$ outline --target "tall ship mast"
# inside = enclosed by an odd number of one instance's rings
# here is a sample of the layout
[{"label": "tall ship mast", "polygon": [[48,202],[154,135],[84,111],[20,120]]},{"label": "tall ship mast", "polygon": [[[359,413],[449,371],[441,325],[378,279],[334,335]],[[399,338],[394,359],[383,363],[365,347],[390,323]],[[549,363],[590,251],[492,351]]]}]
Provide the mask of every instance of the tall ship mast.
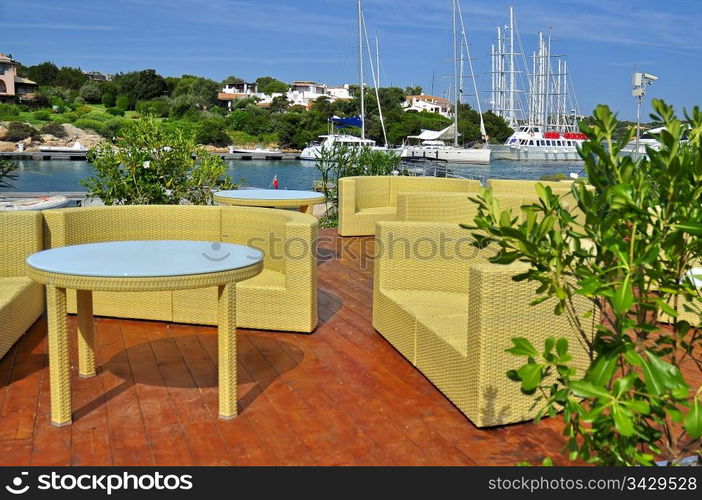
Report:
[{"label": "tall ship mast", "polygon": [[527,63],[513,8],[509,6],[509,24],[497,29],[497,38],[491,49],[491,103],[493,113],[503,118],[515,132],[503,145],[491,146],[495,158],[517,160],[552,160],[556,161],[581,160],[578,147],[586,137],[578,131],[578,121],[581,115],[570,77],[567,62],[564,56],[552,54],[552,33],[550,27],[546,37],[543,32],[538,32],[537,49],[531,53],[531,64]]},{"label": "tall ship mast", "polygon": [[[459,0],[452,0],[452,51],[453,73],[452,81],[453,101],[453,124],[440,131],[424,130],[418,135],[407,138],[418,143],[404,146],[401,153],[402,158],[418,158],[439,160],[454,164],[489,164],[491,156],[491,151],[486,144],[476,144],[476,147],[460,147],[458,140],[458,112],[461,102],[461,95],[463,91],[463,71],[464,61],[468,61],[476,98],[477,110],[480,116],[480,128],[483,141],[487,138],[479,96],[477,90],[466,30],[464,24]],[[446,140],[452,140],[452,144],[445,144]]]}]

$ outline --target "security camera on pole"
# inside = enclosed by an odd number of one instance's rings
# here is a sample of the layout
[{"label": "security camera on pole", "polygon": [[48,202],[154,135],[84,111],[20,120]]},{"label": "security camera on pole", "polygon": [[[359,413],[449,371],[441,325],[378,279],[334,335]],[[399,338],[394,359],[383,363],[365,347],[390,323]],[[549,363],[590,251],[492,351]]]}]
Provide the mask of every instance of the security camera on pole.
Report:
[{"label": "security camera on pole", "polygon": [[639,150],[640,128],[640,114],[641,104],[646,90],[646,86],[651,84],[658,79],[658,77],[647,73],[635,72],[632,78],[632,88],[633,86],[632,94],[637,100],[637,119],[636,138],[634,160],[638,160]]}]

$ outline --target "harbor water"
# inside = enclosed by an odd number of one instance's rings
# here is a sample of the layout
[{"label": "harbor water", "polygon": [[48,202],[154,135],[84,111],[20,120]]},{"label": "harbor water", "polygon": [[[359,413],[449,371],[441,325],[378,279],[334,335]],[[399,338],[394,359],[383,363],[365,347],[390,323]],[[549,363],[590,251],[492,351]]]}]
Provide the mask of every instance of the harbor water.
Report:
[{"label": "harbor water", "polygon": [[[79,180],[91,177],[94,173],[91,165],[85,161],[75,161],[55,160],[51,161],[24,160],[16,162],[20,165],[18,179],[9,181],[13,188],[0,188],[0,191],[41,192],[85,191]],[[320,176],[313,161],[252,160],[250,161],[226,161],[229,167],[229,175],[237,182],[243,182],[246,187],[269,188],[275,175],[279,178],[279,189],[292,189],[309,190]],[[519,162],[504,160],[493,160],[489,165],[455,166],[449,167],[464,176],[481,180],[492,178],[511,179],[539,179],[542,175],[562,173],[567,176],[571,173],[582,174],[583,162]]]}]

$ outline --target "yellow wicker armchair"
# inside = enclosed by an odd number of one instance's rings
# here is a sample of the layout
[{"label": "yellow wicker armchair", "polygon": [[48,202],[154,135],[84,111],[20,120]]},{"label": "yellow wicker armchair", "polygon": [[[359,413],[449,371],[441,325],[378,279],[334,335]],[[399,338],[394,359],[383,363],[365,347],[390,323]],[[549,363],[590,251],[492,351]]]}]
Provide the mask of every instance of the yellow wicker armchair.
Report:
[{"label": "yellow wicker armchair", "polygon": [[423,222],[396,222],[378,222],[376,237],[378,256],[375,264],[373,324],[377,331],[412,363],[478,427],[495,426],[527,420],[534,416],[533,397],[522,395],[519,384],[506,378],[506,371],[518,367],[520,360],[505,352],[514,337],[526,337],[539,347],[548,336],[569,338],[572,351],[580,368],[587,366],[586,354],[564,316],[554,316],[552,302],[530,307],[536,287],[533,283],[512,281],[512,277],[525,269],[525,264],[517,263],[507,267],[486,262],[494,250],[490,248],[479,250],[470,245],[470,233],[454,224]]},{"label": "yellow wicker armchair", "polygon": [[[141,206],[116,206],[50,210],[45,212],[47,247],[106,241],[133,240],[197,240],[243,244],[261,249],[265,254],[263,271],[256,277],[237,284],[237,327],[302,332],[312,332],[318,323],[316,265],[313,245],[317,235],[317,219],[309,215],[287,210],[247,207],[145,205]],[[123,317],[213,325],[217,323],[216,288],[168,292],[138,292],[130,294],[99,292],[94,293],[94,310],[96,315]],[[75,293],[68,292],[68,312],[76,311]]]},{"label": "yellow wicker armchair", "polygon": [[339,179],[339,208],[338,231],[341,236],[350,236],[371,235],[375,234],[375,223],[379,221],[397,220],[397,201],[399,193],[410,192],[447,192],[478,193],[481,184],[476,180],[441,178],[397,176],[361,176],[359,177],[348,177]]},{"label": "yellow wicker armchair", "polygon": [[42,249],[42,217],[40,212],[8,212],[0,214],[0,358],[4,356],[16,341],[23,335],[44,311],[44,298],[43,287],[27,277],[26,257]]}]

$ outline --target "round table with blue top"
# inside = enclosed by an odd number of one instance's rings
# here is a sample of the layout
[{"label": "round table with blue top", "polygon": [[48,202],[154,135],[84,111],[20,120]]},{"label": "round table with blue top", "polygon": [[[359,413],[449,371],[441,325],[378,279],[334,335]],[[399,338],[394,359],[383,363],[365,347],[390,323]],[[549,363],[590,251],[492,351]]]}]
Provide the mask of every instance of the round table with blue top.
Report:
[{"label": "round table with blue top", "polygon": [[212,287],[218,287],[218,350],[219,414],[222,419],[234,418],[237,413],[237,377],[235,303],[236,283],[253,277],[262,271],[263,253],[256,249],[241,245],[216,242],[192,241],[156,241],[118,241],[58,247],[38,252],[28,257],[29,277],[46,286],[52,425],[57,426],[69,425],[71,421],[70,367],[66,301],[66,289],[77,289],[79,375],[85,378],[96,374],[92,301],[92,291],[128,292],[165,291]]},{"label": "round table with blue top", "polygon": [[326,199],[323,194],[315,191],[293,190],[261,189],[241,189],[239,190],[228,190],[218,191],[214,193],[214,200],[219,203],[227,205],[249,206],[253,206],[275,208],[297,208],[304,213],[310,213],[310,207],[316,204],[324,203]]}]

